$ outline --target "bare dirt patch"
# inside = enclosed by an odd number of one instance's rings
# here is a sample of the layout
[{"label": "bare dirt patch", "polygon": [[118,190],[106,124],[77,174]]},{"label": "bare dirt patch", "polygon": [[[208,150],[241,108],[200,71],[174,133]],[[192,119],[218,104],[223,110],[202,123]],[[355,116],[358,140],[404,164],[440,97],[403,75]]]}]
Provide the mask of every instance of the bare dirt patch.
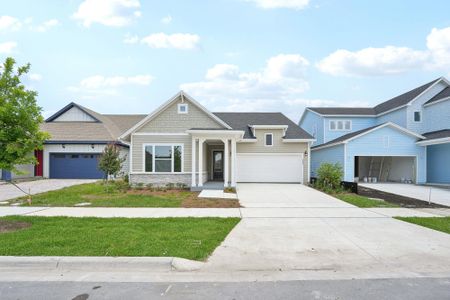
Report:
[{"label": "bare dirt patch", "polygon": [[15,231],[31,227],[32,224],[27,222],[15,221],[4,220],[0,220],[0,233],[14,232]]}]

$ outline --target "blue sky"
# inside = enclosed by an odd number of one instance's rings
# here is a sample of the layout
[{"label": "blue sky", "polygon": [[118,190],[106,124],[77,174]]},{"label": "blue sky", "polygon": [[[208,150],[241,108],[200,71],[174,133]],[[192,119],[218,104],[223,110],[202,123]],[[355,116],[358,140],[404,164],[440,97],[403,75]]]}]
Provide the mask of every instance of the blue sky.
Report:
[{"label": "blue sky", "polygon": [[391,97],[441,76],[450,76],[450,2],[435,0],[433,5],[425,1],[266,0],[162,1],[122,0],[19,1],[3,1],[0,13],[0,59],[11,56],[21,64],[30,62],[32,66],[31,75],[25,79],[27,85],[39,92],[39,103],[47,116],[73,101],[103,113],[149,113],[182,88],[212,111],[281,111],[297,122],[305,106],[355,106],[374,105]]}]

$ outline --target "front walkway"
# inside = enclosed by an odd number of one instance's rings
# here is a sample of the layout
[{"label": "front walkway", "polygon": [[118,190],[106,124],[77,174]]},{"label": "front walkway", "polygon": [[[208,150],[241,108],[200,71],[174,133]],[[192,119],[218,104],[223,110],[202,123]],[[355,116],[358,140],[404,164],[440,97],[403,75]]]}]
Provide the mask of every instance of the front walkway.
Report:
[{"label": "front walkway", "polygon": [[[21,189],[32,194],[36,194],[71,186],[86,183],[90,183],[98,180],[82,179],[41,179],[39,180],[21,182],[17,184]],[[0,201],[3,201],[19,197],[26,196],[23,192],[13,185],[5,182],[0,182]]]},{"label": "front walkway", "polygon": [[410,184],[394,183],[359,183],[361,186],[377,190],[388,193],[395,194],[428,202],[436,203],[450,207],[450,189],[441,188],[433,186],[427,186]]}]

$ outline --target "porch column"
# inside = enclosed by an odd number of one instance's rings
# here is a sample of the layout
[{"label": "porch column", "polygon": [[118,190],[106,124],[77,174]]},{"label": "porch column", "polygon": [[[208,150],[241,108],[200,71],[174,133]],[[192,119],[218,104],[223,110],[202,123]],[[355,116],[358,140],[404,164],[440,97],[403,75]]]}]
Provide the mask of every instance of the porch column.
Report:
[{"label": "porch column", "polygon": [[192,138],[192,144],[191,148],[192,152],[191,154],[192,156],[191,163],[192,161],[191,172],[191,178],[192,182],[191,185],[192,187],[196,187],[197,186],[196,183],[196,140],[193,136]]},{"label": "porch column", "polygon": [[230,156],[229,149],[229,140],[227,139],[222,139],[222,140],[224,144],[224,187],[229,187],[229,154]]},{"label": "porch column", "polygon": [[233,139],[231,139],[231,185],[232,187],[236,187],[236,141],[233,137]]},{"label": "porch column", "polygon": [[203,183],[203,146],[204,140],[205,139],[201,138],[199,140],[199,159],[198,182],[198,186],[201,187],[202,187]]}]

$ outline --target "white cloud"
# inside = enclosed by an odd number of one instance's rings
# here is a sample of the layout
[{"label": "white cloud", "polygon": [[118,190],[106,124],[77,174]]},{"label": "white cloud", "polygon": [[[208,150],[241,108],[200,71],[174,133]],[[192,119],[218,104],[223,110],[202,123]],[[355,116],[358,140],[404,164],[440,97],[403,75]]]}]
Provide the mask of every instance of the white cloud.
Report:
[{"label": "white cloud", "polygon": [[387,46],[383,48],[367,48],[354,52],[342,49],[334,52],[319,62],[317,66],[321,71],[332,75],[367,76],[393,74],[402,73],[411,70],[419,68],[429,59],[428,53],[422,51],[418,51],[404,47]]},{"label": "white cloud", "polygon": [[317,63],[317,67],[322,72],[337,76],[341,75],[348,76],[373,76],[395,74],[402,73],[413,70],[438,70],[442,69],[446,70],[450,65],[450,27],[440,29],[433,28],[427,37],[426,50],[417,50],[405,47],[388,46],[380,48],[366,48],[356,51],[352,51],[341,49],[332,53]]},{"label": "white cloud", "polygon": [[161,22],[164,24],[169,24],[172,22],[172,18],[171,15],[168,15],[164,17],[161,19]]},{"label": "white cloud", "polygon": [[5,16],[0,16],[0,31],[4,31],[9,30],[14,31],[18,30],[22,27],[22,23],[16,18],[9,16]]},{"label": "white cloud", "polygon": [[140,5],[139,0],[84,0],[79,6],[77,11],[73,15],[74,18],[80,20],[85,27],[89,27],[94,23],[98,23],[106,26],[121,27],[128,25],[134,19],[141,16]]},{"label": "white cloud", "polygon": [[135,43],[139,42],[139,37],[136,35],[131,35],[127,34],[124,39],[123,42],[126,44],[137,44]]},{"label": "white cloud", "polygon": [[80,81],[80,87],[86,89],[94,89],[110,87],[117,87],[127,85],[148,85],[154,80],[153,76],[149,75],[139,75],[127,77],[125,76],[115,76],[107,77],[100,75],[96,75],[94,76],[88,77]]},{"label": "white cloud", "polygon": [[50,19],[35,27],[33,29],[39,32],[45,32],[51,28],[56,26],[60,24],[58,20],[56,19]]},{"label": "white cloud", "polygon": [[431,32],[427,37],[427,48],[430,50],[432,58],[431,67],[437,68],[441,67],[446,68],[450,67],[450,27],[441,29],[433,28]]},{"label": "white cloud", "polygon": [[28,73],[28,78],[32,81],[38,81],[42,80],[42,75],[37,73],[30,73],[29,75]]},{"label": "white cloud", "polygon": [[304,107],[304,103],[299,103],[289,102],[302,97],[302,94],[310,87],[305,78],[305,72],[309,64],[309,62],[299,54],[280,54],[267,60],[265,66],[261,70],[253,72],[245,72],[240,70],[239,66],[231,64],[218,64],[207,70],[204,81],[181,84],[180,88],[186,91],[201,100],[211,108],[218,111],[265,111],[272,110],[279,111],[291,105]]},{"label": "white cloud", "polygon": [[0,43],[0,53],[7,54],[12,53],[14,49],[15,48],[17,47],[17,43],[13,41],[10,41],[6,42]]},{"label": "white cloud", "polygon": [[194,49],[196,48],[199,42],[200,38],[197,34],[188,34],[178,33],[174,34],[156,33],[142,38],[141,42],[146,44],[152,48],[171,48],[187,50]]},{"label": "white cloud", "polygon": [[303,9],[307,7],[309,3],[309,0],[245,0],[245,1],[254,3],[259,7],[266,9],[286,8],[299,10]]}]

